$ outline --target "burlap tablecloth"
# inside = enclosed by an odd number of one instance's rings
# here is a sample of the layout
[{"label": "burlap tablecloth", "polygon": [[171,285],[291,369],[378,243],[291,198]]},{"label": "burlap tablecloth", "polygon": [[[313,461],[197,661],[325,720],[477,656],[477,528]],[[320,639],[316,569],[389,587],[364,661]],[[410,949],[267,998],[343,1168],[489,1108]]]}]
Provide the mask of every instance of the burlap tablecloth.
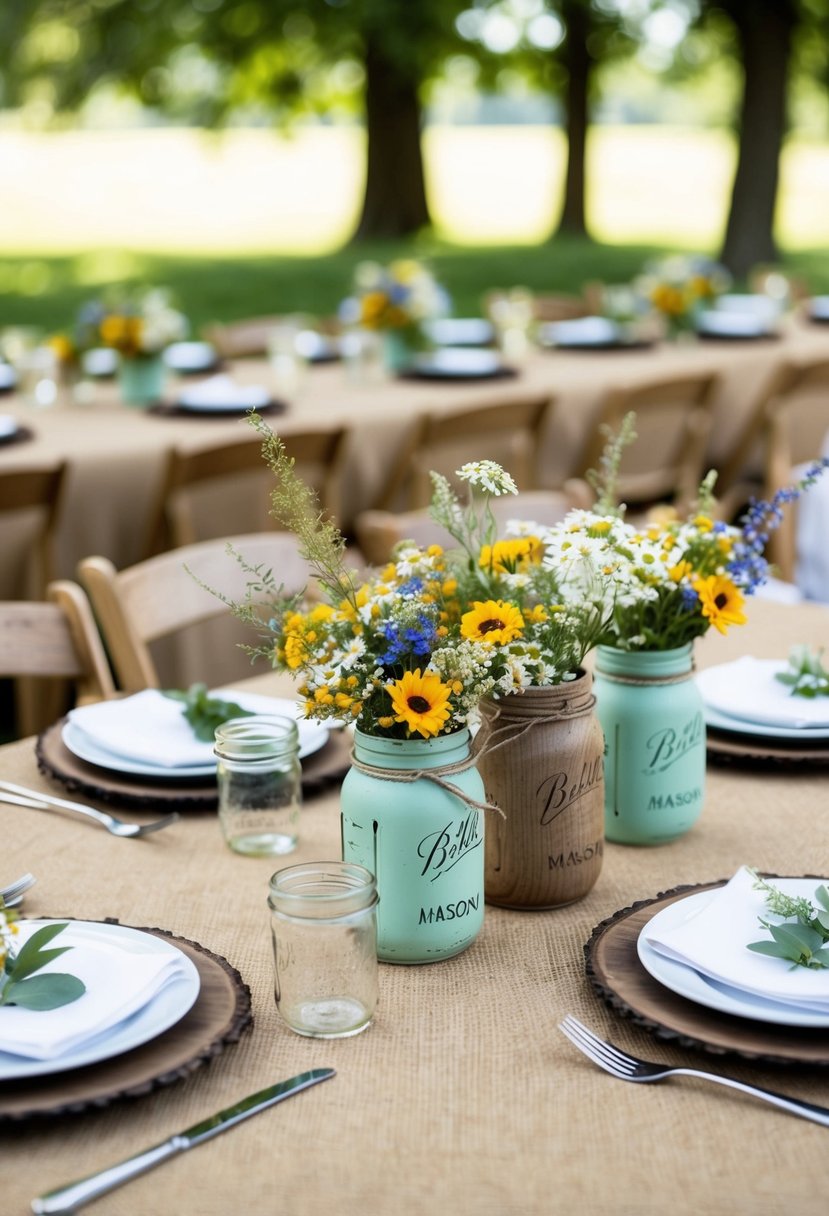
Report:
[{"label": "burlap tablecloth", "polygon": [[[753,1065],[668,1046],[603,1007],[585,978],[582,948],[595,925],[618,909],[677,885],[727,877],[744,861],[780,874],[829,873],[829,782],[825,773],[709,768],[705,809],[695,829],[673,844],[651,849],[607,845],[602,876],[588,897],[567,909],[531,914],[488,908],[481,937],[467,952],[450,961],[418,967],[381,966],[381,1003],[373,1027],[354,1039],[322,1043],[299,1038],[282,1025],[274,1009],[266,896],[274,861],[239,858],[224,848],[214,816],[197,814],[143,841],[121,840],[67,817],[3,806],[4,843],[0,882],[30,868],[39,878],[24,907],[29,916],[117,917],[123,924],[167,928],[227,957],[251,986],[256,1023],[248,1035],[190,1078],[156,1095],[37,1125],[0,1130],[0,1208],[5,1216],[23,1216],[33,1195],[107,1166],[268,1084],[320,1064],[336,1067],[337,1077],[113,1192],[91,1209],[112,1216],[233,1216],[244,1213],[436,1216],[545,1216],[554,1212],[711,1214],[824,1213],[829,1182],[826,1130],[733,1092],[686,1079],[643,1088],[611,1079],[578,1054],[555,1027],[567,1011],[633,1052],[672,1062],[708,1066],[829,1106],[829,1072]],[[829,612],[821,607],[755,603],[749,626],[699,644],[700,663],[723,662],[742,652],[782,657],[793,640],[820,644],[829,640]],[[306,803],[296,861],[339,856],[337,793]],[[31,740],[0,748],[1,777],[39,786]]]}]

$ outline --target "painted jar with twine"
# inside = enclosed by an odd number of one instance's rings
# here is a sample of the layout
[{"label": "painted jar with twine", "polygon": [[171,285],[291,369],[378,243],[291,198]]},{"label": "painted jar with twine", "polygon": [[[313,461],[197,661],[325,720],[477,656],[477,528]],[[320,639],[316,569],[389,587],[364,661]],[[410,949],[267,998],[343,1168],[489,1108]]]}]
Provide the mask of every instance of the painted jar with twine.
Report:
[{"label": "painted jar with twine", "polygon": [[381,961],[412,964],[435,961],[456,955],[472,944],[483,925],[484,908],[484,787],[470,752],[468,729],[429,738],[393,739],[366,734],[357,729],[351,767],[340,791],[343,860],[359,863],[375,875],[379,900],[377,911],[377,954]]},{"label": "painted jar with twine", "polygon": [[604,646],[597,647],[595,670],[597,711],[606,739],[605,781],[606,785],[605,830],[607,839],[623,843],[645,845],[667,842],[687,832],[698,819],[704,805],[706,740],[702,698],[693,679],[693,648],[690,644],[664,651],[623,651]]},{"label": "painted jar with twine", "polygon": [[482,724],[475,741],[477,765],[483,779],[487,801],[498,805],[504,817],[491,816],[488,826],[485,849],[485,887],[487,902],[517,909],[542,909],[567,905],[584,896],[597,881],[603,862],[604,810],[602,733],[595,712],[590,673],[579,672],[575,680],[556,685],[527,688],[499,699],[485,698],[480,704]]}]

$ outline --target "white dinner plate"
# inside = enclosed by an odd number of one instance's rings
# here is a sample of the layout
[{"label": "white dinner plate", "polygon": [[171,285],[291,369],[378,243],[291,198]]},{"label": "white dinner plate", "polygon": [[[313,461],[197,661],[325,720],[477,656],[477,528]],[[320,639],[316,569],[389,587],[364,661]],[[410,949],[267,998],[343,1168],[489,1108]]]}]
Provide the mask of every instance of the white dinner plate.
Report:
[{"label": "white dinner plate", "polygon": [[696,320],[695,326],[697,333],[703,336],[739,339],[754,339],[773,336],[776,332],[774,320],[756,311],[742,311],[714,308],[700,313]]},{"label": "white dinner plate", "polygon": [[107,378],[115,375],[118,368],[118,352],[113,348],[104,347],[100,348],[94,348],[84,352],[81,358],[81,363],[84,374],[90,377]]},{"label": "white dinner plate", "polygon": [[231,412],[243,413],[251,408],[258,409],[271,404],[272,398],[269,390],[262,385],[253,384],[247,385],[237,385],[229,375],[217,374],[180,393],[176,402],[178,408],[196,413]]},{"label": "white dinner plate", "polygon": [[294,343],[296,352],[310,363],[325,363],[337,360],[341,357],[341,348],[339,339],[334,336],[322,334],[312,329],[305,329],[297,333]]},{"label": "white dinner plate", "polygon": [[218,362],[217,350],[209,343],[200,341],[183,341],[174,343],[167,347],[163,353],[163,359],[167,367],[176,372],[183,373],[191,373],[212,369]]},{"label": "white dinner plate", "polygon": [[[774,1024],[829,1029],[829,1012],[821,1013],[794,1008],[790,1005],[756,996],[706,977],[691,967],[667,958],[651,947],[645,939],[645,933],[652,934],[656,926],[662,933],[674,928],[700,909],[716,894],[716,889],[693,893],[669,905],[653,917],[642,930],[637,941],[638,959],[651,976],[671,991],[706,1007],[745,1018]],[[776,879],[774,884],[790,894],[812,898],[818,879]],[[758,923],[758,937],[763,933]]]},{"label": "white dinner plate", "polygon": [[[62,739],[69,751],[82,760],[105,769],[150,778],[161,778],[165,780],[189,780],[212,776],[216,770],[216,762],[184,766],[154,765],[133,757],[121,756],[100,744],[69,719],[62,728]],[[329,730],[327,726],[313,720],[297,719],[299,738],[299,758],[303,759],[321,749],[328,740]],[[297,718],[297,703],[287,699],[257,697],[255,706],[253,701],[249,702],[251,709],[255,708],[257,712]],[[232,697],[245,707],[244,694],[235,694],[233,690],[217,690],[217,695]]]},{"label": "white dinner plate", "polygon": [[788,739],[802,742],[829,739],[829,728],[815,728],[787,727],[753,723],[732,717],[706,705],[703,712],[706,725],[716,729],[753,736],[761,736],[767,739]]},{"label": "white dinner plate", "polygon": [[494,341],[495,333],[493,324],[484,318],[442,318],[424,322],[421,327],[431,342],[440,347],[486,347]]},{"label": "white dinner plate", "polygon": [[588,316],[557,322],[548,322],[539,327],[539,336],[543,342],[558,347],[591,348],[618,344],[620,337],[620,331],[616,322],[608,318],[597,316]]},{"label": "white dinner plate", "polygon": [[35,1060],[0,1051],[0,1081],[15,1080],[65,1071],[101,1061],[123,1053],[143,1044],[162,1034],[180,1020],[190,1009],[196,1000],[201,986],[198,971],[190,958],[165,938],[117,924],[71,921],[73,936],[81,937],[90,942],[104,942],[109,949],[113,947],[135,954],[167,950],[180,958],[183,974],[168,983],[141,1009],[120,1023],[58,1057],[46,1060]]},{"label": "white dinner plate", "polygon": [[500,353],[485,349],[462,347],[447,347],[416,355],[407,369],[408,373],[427,378],[446,379],[486,378],[503,374],[511,370],[504,364]]}]

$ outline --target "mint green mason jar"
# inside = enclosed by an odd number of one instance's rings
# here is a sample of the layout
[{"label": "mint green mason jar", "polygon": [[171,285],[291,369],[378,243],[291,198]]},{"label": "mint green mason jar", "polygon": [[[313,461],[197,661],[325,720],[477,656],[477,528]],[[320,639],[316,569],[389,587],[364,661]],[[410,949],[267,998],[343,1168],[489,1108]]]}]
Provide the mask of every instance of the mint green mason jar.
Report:
[{"label": "mint green mason jar", "polygon": [[127,358],[122,357],[119,362],[117,375],[121,398],[125,405],[141,408],[145,408],[160,401],[163,397],[167,374],[166,366],[160,353],[151,355],[139,355]]},{"label": "mint green mason jar", "polygon": [[[475,803],[484,803],[483,783],[470,756],[468,729],[428,739],[387,739],[355,731],[354,764],[347,774],[340,793],[343,859],[363,866],[375,875],[379,901],[377,908],[377,950],[379,960],[408,964],[429,962],[451,957],[469,947],[482,928],[484,911],[484,814]],[[431,779],[417,774],[428,771],[466,795],[470,802]],[[400,772],[403,781],[383,774]],[[444,774],[446,766],[459,769]]]},{"label": "mint green mason jar", "polygon": [[693,826],[702,811],[705,785],[706,741],[702,699],[693,678],[691,643],[678,648],[662,651],[623,651],[601,645],[596,652],[594,689],[597,701],[596,712],[605,736],[605,835],[608,840],[630,844],[659,844],[681,836]]}]

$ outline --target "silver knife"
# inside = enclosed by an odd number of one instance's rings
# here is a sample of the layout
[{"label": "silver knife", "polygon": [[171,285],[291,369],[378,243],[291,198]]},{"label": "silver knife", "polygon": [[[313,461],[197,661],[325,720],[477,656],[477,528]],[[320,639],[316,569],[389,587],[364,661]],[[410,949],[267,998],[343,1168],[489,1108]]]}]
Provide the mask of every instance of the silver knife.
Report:
[{"label": "silver knife", "polygon": [[308,1071],[256,1093],[156,1145],[109,1168],[50,1192],[32,1200],[31,1210],[39,1216],[74,1212],[80,1207],[181,1152],[197,1146],[231,1127],[300,1091],[334,1076],[336,1071],[331,1068],[319,1068]]}]

